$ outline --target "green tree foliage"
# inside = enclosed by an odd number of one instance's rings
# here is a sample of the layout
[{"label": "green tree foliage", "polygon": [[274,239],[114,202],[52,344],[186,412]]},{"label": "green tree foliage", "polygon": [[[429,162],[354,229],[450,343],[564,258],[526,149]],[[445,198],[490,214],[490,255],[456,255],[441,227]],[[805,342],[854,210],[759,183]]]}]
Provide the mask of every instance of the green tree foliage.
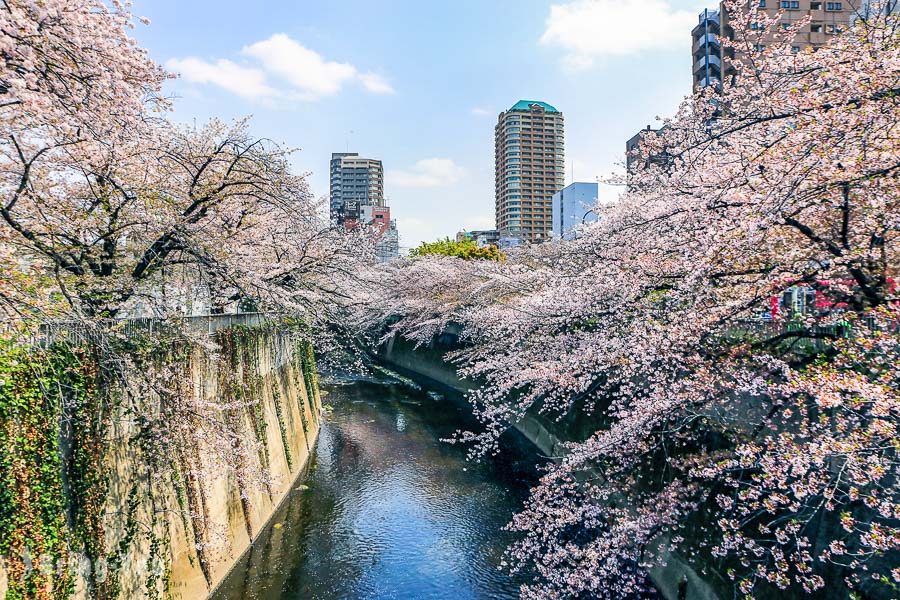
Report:
[{"label": "green tree foliage", "polygon": [[431,243],[422,242],[420,246],[410,251],[410,256],[415,257],[433,255],[437,255],[460,258],[464,260],[482,260],[505,261],[505,256],[495,245],[480,246],[473,240],[453,241],[448,237]]}]

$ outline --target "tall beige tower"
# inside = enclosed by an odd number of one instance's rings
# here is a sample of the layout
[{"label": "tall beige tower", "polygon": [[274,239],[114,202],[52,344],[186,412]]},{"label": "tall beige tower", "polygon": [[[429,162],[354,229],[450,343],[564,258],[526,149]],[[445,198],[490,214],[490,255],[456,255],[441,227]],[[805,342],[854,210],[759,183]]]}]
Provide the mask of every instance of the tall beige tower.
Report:
[{"label": "tall beige tower", "polygon": [[539,242],[550,238],[552,231],[552,196],[565,186],[564,114],[545,102],[521,100],[500,115],[495,130],[495,198],[496,224],[502,244],[515,240],[526,242]]}]

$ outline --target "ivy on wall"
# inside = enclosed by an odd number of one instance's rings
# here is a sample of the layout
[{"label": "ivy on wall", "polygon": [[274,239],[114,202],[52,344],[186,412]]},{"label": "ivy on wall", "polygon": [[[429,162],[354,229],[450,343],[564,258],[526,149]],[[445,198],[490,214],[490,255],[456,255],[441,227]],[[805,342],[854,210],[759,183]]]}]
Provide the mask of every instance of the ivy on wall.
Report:
[{"label": "ivy on wall", "polygon": [[[94,375],[92,363],[82,354],[61,346],[46,351],[20,347],[0,341],[0,556],[4,556],[8,580],[7,600],[68,598],[74,590],[74,582],[69,570],[70,544],[85,540],[80,534],[92,521],[90,500],[82,496],[70,505],[64,490],[64,453],[61,443],[63,436],[60,427],[63,403],[76,406],[86,402]],[[77,496],[83,491],[83,482],[92,478],[80,470],[79,458],[80,449],[74,449],[73,469],[67,470],[70,493]],[[77,534],[70,540],[67,520],[71,514]]]}]

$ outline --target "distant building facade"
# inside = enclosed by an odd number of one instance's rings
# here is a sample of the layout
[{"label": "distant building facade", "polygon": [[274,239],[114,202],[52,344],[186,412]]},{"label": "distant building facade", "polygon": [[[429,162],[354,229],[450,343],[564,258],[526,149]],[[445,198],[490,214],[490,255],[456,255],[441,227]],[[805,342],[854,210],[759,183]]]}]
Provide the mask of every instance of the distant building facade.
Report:
[{"label": "distant building facade", "polygon": [[[646,162],[648,162],[640,156],[638,152],[641,142],[648,134],[657,133],[660,129],[652,129],[649,124],[645,129],[641,130],[626,142],[626,168],[628,173],[631,173],[636,164]],[[643,164],[638,166],[644,166]]]},{"label": "distant building facade", "polygon": [[721,14],[719,10],[704,9],[699,18],[699,23],[692,31],[692,62],[693,88],[695,92],[707,86],[720,87],[723,77],[724,69],[722,64],[723,52],[720,41],[722,32]]},{"label": "distant building facade", "polygon": [[[699,16],[699,23],[692,31],[692,64],[693,88],[695,92],[707,86],[717,87],[735,72],[729,62],[740,59],[740,55],[722,47],[721,40],[723,36],[735,40],[735,29],[746,27],[749,41],[754,42],[758,49],[762,49],[774,40],[776,32],[764,30],[758,22],[738,23],[730,19],[724,3],[720,3],[718,9],[705,9]],[[868,3],[863,0],[843,0],[838,2],[811,0],[751,0],[758,3],[759,11],[771,17],[782,11],[781,27],[803,20],[810,20],[801,27],[792,49],[797,52],[809,47],[816,48],[827,44],[833,36],[845,30],[860,11],[865,9]]]},{"label": "distant building facade", "polygon": [[375,253],[376,251],[376,261],[380,263],[390,262],[395,259],[399,258],[399,233],[397,227],[396,219],[390,219],[388,225],[376,244]]},{"label": "distant building facade", "polygon": [[497,229],[500,240],[519,240],[525,242],[539,242],[550,238],[552,230],[552,195],[564,187],[565,169],[564,117],[560,111],[545,102],[521,100],[500,115],[495,129],[495,205]]},{"label": "distant building facade", "polygon": [[371,227],[376,238],[376,261],[387,262],[399,257],[399,235],[395,219],[391,219],[391,210],[386,203],[384,193],[384,176],[383,165],[380,160],[361,157],[356,153],[333,153],[330,165],[330,216],[332,223],[347,229],[354,229],[358,227]]},{"label": "distant building facade", "polygon": [[[738,24],[730,17],[722,1],[716,9],[706,9],[699,14],[698,24],[691,30],[691,67],[693,92],[697,92],[706,87],[720,88],[722,83],[735,75],[734,62],[741,59],[741,53],[723,47],[722,39],[735,39],[736,28],[745,28],[752,43],[756,36],[755,45],[762,50],[775,39],[775,31],[766,31],[756,22]],[[792,48],[796,53],[808,47],[816,48],[827,44],[833,36],[845,30],[861,11],[866,10],[869,3],[865,0],[844,0],[836,2],[812,0],[747,0],[757,5],[760,12],[771,17],[783,10],[782,25],[809,19],[801,28]],[[646,158],[640,157],[635,152],[648,134],[661,131],[648,126],[626,142],[626,166],[629,180],[636,170],[647,167],[651,163],[663,165],[671,159],[664,151]],[[897,9],[895,3],[885,9],[889,11]]]},{"label": "distant building facade", "polygon": [[632,178],[637,172],[650,166],[651,164],[660,166],[664,168],[667,164],[671,162],[672,158],[664,148],[660,151],[654,152],[645,157],[640,152],[641,143],[649,136],[661,134],[665,131],[666,126],[659,129],[653,129],[648,125],[646,128],[640,131],[626,142],[626,183],[629,189],[633,189],[633,183]]},{"label": "distant building facade", "polygon": [[490,245],[499,246],[499,232],[496,230],[478,230],[468,231],[464,230],[456,233],[456,241],[459,242],[466,240],[474,240],[479,247],[489,246]]},{"label": "distant building facade", "polygon": [[360,221],[362,208],[366,206],[384,207],[384,173],[382,161],[361,157],[356,153],[333,153],[330,165],[330,216],[333,223],[349,225]]},{"label": "distant building facade", "polygon": [[595,210],[598,199],[599,187],[598,183],[588,183],[576,182],[567,186],[555,194],[552,199],[552,227],[553,237],[559,239],[574,239],[580,226],[597,220],[598,216]]},{"label": "distant building facade", "polygon": [[361,208],[360,213],[360,223],[371,227],[377,235],[382,235],[389,229],[391,218],[391,211],[389,207],[385,206],[378,206],[366,205]]},{"label": "distant building facade", "polygon": [[519,237],[500,236],[498,245],[501,250],[507,250],[521,246],[525,243],[524,240]]},{"label": "distant building facade", "polygon": [[377,262],[387,262],[399,257],[399,237],[396,220],[391,218],[391,207],[366,205],[360,210],[360,224],[371,228],[377,239],[375,249]]}]

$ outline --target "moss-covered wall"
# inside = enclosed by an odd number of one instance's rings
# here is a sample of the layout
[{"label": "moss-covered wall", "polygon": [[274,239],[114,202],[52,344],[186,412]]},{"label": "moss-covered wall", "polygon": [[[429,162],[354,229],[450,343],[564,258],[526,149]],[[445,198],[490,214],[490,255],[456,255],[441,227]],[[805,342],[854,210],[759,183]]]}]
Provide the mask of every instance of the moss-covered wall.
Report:
[{"label": "moss-covered wall", "polygon": [[275,327],[226,329],[215,334],[215,346],[177,341],[166,346],[148,341],[128,346],[133,359],[111,366],[96,348],[59,346],[43,349],[0,343],[0,598],[202,598],[218,583],[264,525],[304,467],[319,430],[320,404],[312,346],[294,331]]}]

